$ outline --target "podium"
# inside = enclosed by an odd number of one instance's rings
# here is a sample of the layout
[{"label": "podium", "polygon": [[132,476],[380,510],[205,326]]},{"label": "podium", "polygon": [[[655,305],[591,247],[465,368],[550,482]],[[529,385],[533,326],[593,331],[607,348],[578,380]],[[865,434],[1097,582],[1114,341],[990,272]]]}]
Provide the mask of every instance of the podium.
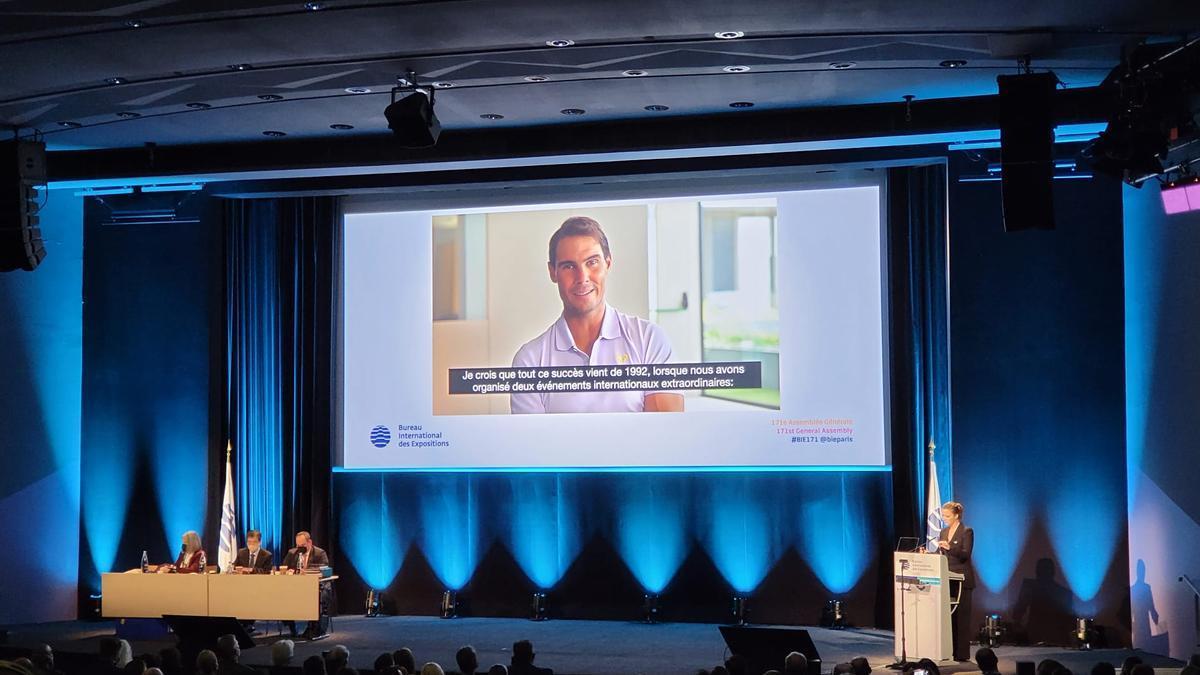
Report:
[{"label": "podium", "polygon": [[952,606],[957,604],[958,598],[951,595],[949,581],[962,581],[963,575],[949,572],[947,558],[942,555],[919,552],[895,552],[893,563],[894,572],[895,642],[894,652],[898,660],[903,655],[911,662],[925,657],[938,662],[952,658],[952,629],[951,618]]}]

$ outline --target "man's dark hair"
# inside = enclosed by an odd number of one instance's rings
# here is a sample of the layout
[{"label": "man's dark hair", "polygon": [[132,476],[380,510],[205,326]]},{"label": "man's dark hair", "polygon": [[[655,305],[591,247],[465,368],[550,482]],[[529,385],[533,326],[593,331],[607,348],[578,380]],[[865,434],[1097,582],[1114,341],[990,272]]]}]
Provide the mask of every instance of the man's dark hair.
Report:
[{"label": "man's dark hair", "polygon": [[936,662],[928,658],[921,658],[916,664],[916,669],[921,669],[926,671],[928,675],[940,675],[940,670]]},{"label": "man's dark hair", "polygon": [[1129,656],[1122,661],[1121,671],[1121,675],[1129,675],[1134,667],[1143,663],[1139,657],[1135,656]]},{"label": "man's dark hair", "polygon": [[305,659],[302,666],[303,675],[327,675],[325,663],[321,656],[317,655],[312,655]]},{"label": "man's dark hair", "polygon": [[528,664],[533,662],[535,655],[531,641],[527,640],[519,640],[513,644],[513,648],[511,660],[513,665]]},{"label": "man's dark hair", "polygon": [[835,665],[832,671],[833,675],[850,675],[853,671],[851,664],[847,662],[843,662]]},{"label": "man's dark hair", "polygon": [[183,670],[183,659],[181,651],[176,647],[167,647],[160,650],[159,654],[161,659],[161,668],[165,675],[180,675]]},{"label": "man's dark hair", "polygon": [[1144,663],[1132,667],[1131,675],[1154,675],[1154,668]]},{"label": "man's dark hair", "polygon": [[395,665],[395,661],[392,653],[386,652],[380,655],[374,660],[373,668],[376,673],[384,673],[389,668]]},{"label": "man's dark hair", "polygon": [[585,216],[572,216],[563,222],[550,238],[549,245],[548,260],[551,266],[556,264],[557,245],[564,238],[572,236],[588,236],[597,240],[601,247],[605,259],[611,258],[609,243],[607,238],[599,223],[595,219]]},{"label": "man's dark hair", "polygon": [[455,657],[459,672],[463,675],[471,675],[477,671],[478,667],[478,661],[475,649],[471,645],[467,645],[460,648],[456,653]]},{"label": "man's dark hair", "polygon": [[402,667],[410,674],[416,672],[415,658],[412,652],[409,648],[405,647],[393,652],[393,658],[396,665]]},{"label": "man's dark hair", "polygon": [[861,656],[855,658],[850,661],[851,670],[854,675],[870,675],[872,670],[867,659]]},{"label": "man's dark hair", "polygon": [[252,529],[248,530],[246,536],[247,540],[252,539],[258,539],[261,543],[262,536],[259,530]]},{"label": "man's dark hair", "polygon": [[1094,665],[1091,671],[1091,675],[1116,675],[1116,671],[1114,665],[1106,661],[1101,661]]},{"label": "man's dark hair", "polygon": [[988,647],[982,647],[975,652],[975,661],[982,673],[992,673],[997,671],[998,663],[998,658],[992,649]]}]

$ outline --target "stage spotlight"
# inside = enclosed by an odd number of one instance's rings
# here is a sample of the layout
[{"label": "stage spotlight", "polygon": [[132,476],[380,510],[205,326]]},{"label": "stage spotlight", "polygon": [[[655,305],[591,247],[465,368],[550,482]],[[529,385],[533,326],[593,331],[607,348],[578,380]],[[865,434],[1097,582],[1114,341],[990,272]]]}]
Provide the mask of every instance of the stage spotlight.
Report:
[{"label": "stage spotlight", "polygon": [[456,618],[457,614],[457,596],[455,591],[448,589],[442,594],[441,607],[441,618],[446,619]]},{"label": "stage spotlight", "polygon": [[847,627],[848,623],[844,612],[844,608],[841,600],[837,599],[832,599],[827,602],[822,614],[821,626],[829,628],[834,628],[839,629]]},{"label": "stage spotlight", "polygon": [[659,594],[648,593],[644,595],[642,610],[642,619],[643,623],[652,624],[657,623],[659,612]]},{"label": "stage spotlight", "polygon": [[535,592],[532,597],[531,612],[530,618],[534,621],[543,621],[547,619],[546,602],[546,595],[542,592]]},{"label": "stage spotlight", "polygon": [[981,646],[990,647],[994,647],[1001,644],[1006,633],[999,614],[988,614],[980,631],[979,642]]},{"label": "stage spotlight", "polygon": [[383,112],[395,137],[403,147],[414,148],[432,147],[438,140],[442,128],[434,110],[434,89],[430,86],[418,86],[416,82],[416,74],[411,71],[401,81],[401,86],[393,89],[391,102]]},{"label": "stage spotlight", "polygon": [[747,625],[748,607],[747,598],[740,595],[735,595],[733,599],[733,609],[734,623],[737,625]]},{"label": "stage spotlight", "polygon": [[1080,650],[1087,651],[1097,647],[1104,647],[1104,644],[1100,644],[1101,640],[1101,632],[1099,627],[1095,625],[1093,619],[1081,617],[1075,617],[1075,628],[1072,635],[1072,641],[1075,647]]},{"label": "stage spotlight", "polygon": [[373,589],[368,592],[365,604],[365,617],[375,617],[379,616],[381,607],[381,598],[382,592]]}]

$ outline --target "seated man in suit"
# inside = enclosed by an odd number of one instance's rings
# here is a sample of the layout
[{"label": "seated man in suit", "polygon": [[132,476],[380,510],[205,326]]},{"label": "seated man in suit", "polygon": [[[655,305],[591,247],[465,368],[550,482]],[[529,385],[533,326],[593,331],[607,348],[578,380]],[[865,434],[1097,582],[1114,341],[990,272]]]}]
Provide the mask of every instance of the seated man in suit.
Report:
[{"label": "seated man in suit", "polygon": [[272,567],[272,555],[270,551],[261,548],[261,532],[257,530],[249,530],[246,535],[247,547],[239,549],[235,558],[234,566],[237,573],[260,574],[270,574]]},{"label": "seated man in suit", "polygon": [[[314,544],[310,532],[302,531],[296,534],[295,541],[296,546],[288,551],[280,567],[289,573],[300,573],[317,572],[322,568],[330,565],[328,553]],[[311,640],[321,639],[328,636],[329,622],[329,609],[332,603],[331,587],[329,583],[322,583],[320,587],[319,604],[319,621],[308,623],[301,637]],[[292,635],[296,635],[294,622],[284,622]]]},{"label": "seated man in suit", "polygon": [[295,541],[296,546],[288,551],[281,566],[289,571],[298,572],[317,571],[324,566],[329,566],[329,559],[326,551],[316,546],[313,542],[311,535],[306,531],[302,531],[296,534]]}]

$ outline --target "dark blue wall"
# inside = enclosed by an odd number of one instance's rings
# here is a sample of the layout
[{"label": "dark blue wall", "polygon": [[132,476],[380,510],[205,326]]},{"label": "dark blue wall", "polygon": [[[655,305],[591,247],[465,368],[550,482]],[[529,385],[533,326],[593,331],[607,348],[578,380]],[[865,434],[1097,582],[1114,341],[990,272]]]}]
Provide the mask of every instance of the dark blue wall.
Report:
[{"label": "dark blue wall", "polygon": [[82,330],[82,201],[64,190],[51,193],[40,218],[48,256],[35,272],[0,273],[0,426],[2,433],[3,470],[0,474],[0,513],[4,515],[5,541],[23,544],[0,547],[0,624],[74,619],[79,539],[81,334]]},{"label": "dark blue wall", "polygon": [[950,184],[951,345],[955,499],[965,504],[965,521],[977,532],[974,560],[980,583],[975,596],[976,626],[985,613],[998,612],[1024,630],[1031,640],[1065,643],[1075,616],[1095,617],[1120,643],[1128,640],[1125,489],[1125,429],[1123,247],[1120,185],[1112,179],[1054,181],[1056,230],[1004,233],[1001,215],[999,183],[959,183],[958,174],[984,172],[958,152],[952,160]]},{"label": "dark blue wall", "polygon": [[216,555],[210,487],[223,443],[212,431],[220,387],[224,387],[223,364],[218,362],[222,304],[222,224],[197,201],[186,215],[199,218],[199,222],[111,224],[110,210],[126,206],[121,200],[88,198],[85,211],[82,410],[82,527],[80,562],[81,593],[97,590],[100,574],[135,567],[144,549],[154,561],[174,560],[184,530],[199,530],[212,554]]},{"label": "dark blue wall", "polygon": [[1200,385],[1200,211],[1167,216],[1162,208],[1158,184],[1152,182],[1141,190],[1124,189],[1125,236],[1126,334],[1128,453],[1129,568],[1134,647],[1182,659],[1200,650],[1192,592],[1178,577],[1187,574],[1200,586],[1200,449],[1200,417],[1197,413]]}]

